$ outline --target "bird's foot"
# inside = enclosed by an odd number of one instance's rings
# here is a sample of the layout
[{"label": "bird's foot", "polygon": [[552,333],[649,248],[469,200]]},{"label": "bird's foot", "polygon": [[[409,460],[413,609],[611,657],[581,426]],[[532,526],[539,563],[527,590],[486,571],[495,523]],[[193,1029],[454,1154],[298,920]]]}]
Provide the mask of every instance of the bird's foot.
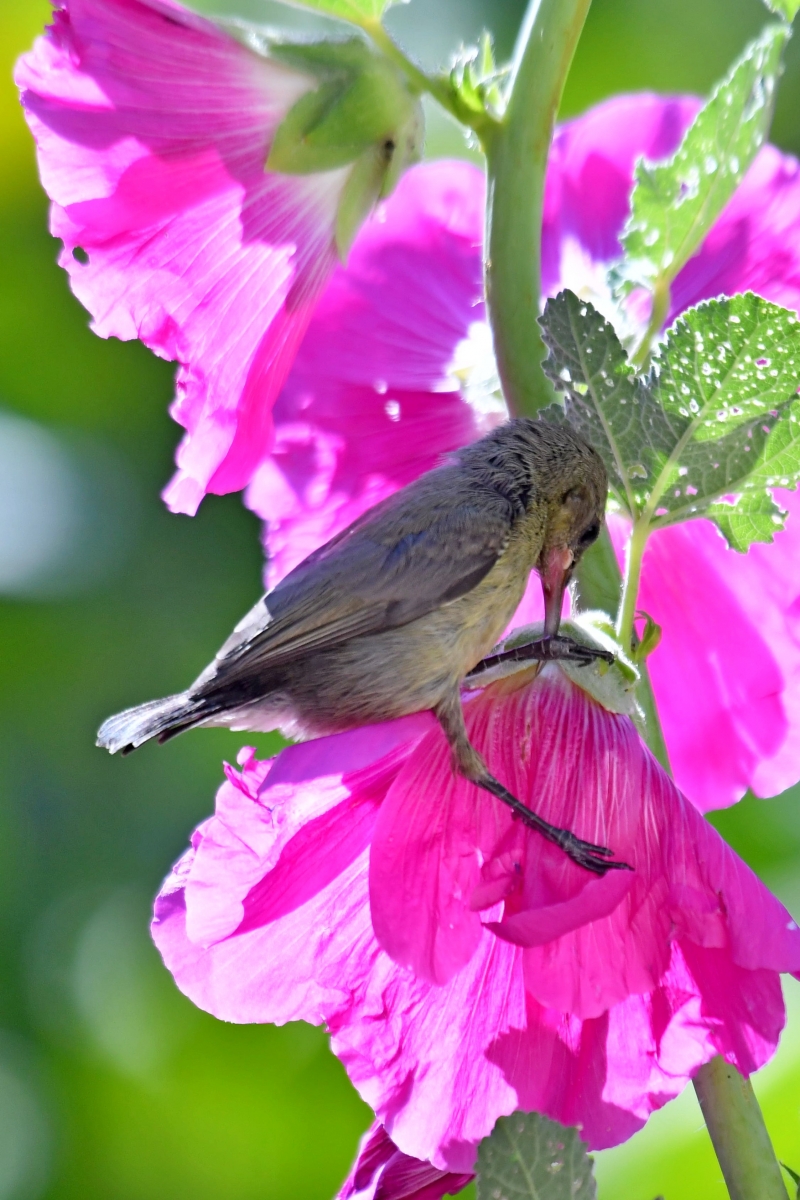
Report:
[{"label": "bird's foot", "polygon": [[599,660],[612,665],[616,659],[610,651],[582,644],[570,637],[562,635],[551,635],[489,655],[478,663],[469,674],[469,678],[505,663],[516,662],[530,662],[569,661],[584,666]]},{"label": "bird's foot", "polygon": [[569,830],[554,826],[539,816],[521,802],[498,781],[488,774],[472,781],[500,799],[510,807],[516,819],[520,819],[527,827],[536,831],[564,851],[571,860],[581,867],[601,876],[610,870],[632,870],[629,864],[614,859],[612,849],[582,840]]}]

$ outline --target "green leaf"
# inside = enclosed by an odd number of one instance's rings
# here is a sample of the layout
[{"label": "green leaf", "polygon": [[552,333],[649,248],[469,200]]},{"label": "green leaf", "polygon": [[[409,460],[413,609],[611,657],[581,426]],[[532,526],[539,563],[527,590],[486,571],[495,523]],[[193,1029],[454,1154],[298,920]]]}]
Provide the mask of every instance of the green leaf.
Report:
[{"label": "green leaf", "polygon": [[398,0],[286,0],[294,6],[308,8],[339,19],[348,21],[362,27],[379,22],[385,10]]},{"label": "green leaf", "polygon": [[697,115],[672,159],[657,166],[642,160],[637,164],[630,216],[621,239],[626,257],[613,273],[614,284],[623,295],[639,285],[654,293],[659,283],[669,283],[693,255],[737,187],[767,135],[771,121],[783,49],[790,30],[784,22],[768,26],[746,50]]},{"label": "green leaf", "polygon": [[549,302],[541,322],[549,355],[543,367],[557,389],[566,393],[562,418],[577,428],[604,457],[615,496],[632,517],[646,519],[654,529],[703,515],[712,518],[734,549],[745,550],[752,541],[769,541],[782,525],[784,515],[772,497],[770,489],[795,486],[800,478],[800,323],[796,315],[750,293],[706,302],[686,311],[670,329],[647,377],[635,375],[611,326],[592,306],[566,291]]},{"label": "green leaf", "polygon": [[[685,312],[673,326],[654,364],[650,387],[673,423],[682,418],[688,422],[680,440],[662,464],[660,476],[654,486],[656,527],[701,514],[712,517],[735,549],[744,549],[754,540],[769,541],[782,524],[781,513],[767,489],[795,486],[800,476],[800,440],[798,388],[800,381],[800,323],[796,315],[751,293],[705,302]],[[735,505],[720,499],[731,494],[740,496]]]},{"label": "green leaf", "polygon": [[764,0],[766,7],[771,11],[777,15],[783,16],[787,21],[791,22],[800,7],[800,0]]},{"label": "green leaf", "polygon": [[783,1169],[790,1177],[796,1186],[796,1194],[797,1200],[800,1200],[800,1175],[784,1163],[780,1162]]},{"label": "green leaf", "polygon": [[[679,440],[687,424],[685,418],[672,419],[653,398],[643,379],[635,374],[611,324],[592,305],[566,290],[548,301],[541,323],[549,355],[542,366],[557,390],[565,393],[565,417],[604,458],[612,491],[621,505],[634,518],[644,509],[662,462]],[[547,409],[543,415],[550,420],[562,417],[561,410]]]},{"label": "green leaf", "polygon": [[477,1200],[595,1200],[596,1186],[593,1176],[593,1163],[576,1129],[566,1128],[542,1115],[518,1113],[499,1119],[492,1134],[481,1142],[478,1154]]}]

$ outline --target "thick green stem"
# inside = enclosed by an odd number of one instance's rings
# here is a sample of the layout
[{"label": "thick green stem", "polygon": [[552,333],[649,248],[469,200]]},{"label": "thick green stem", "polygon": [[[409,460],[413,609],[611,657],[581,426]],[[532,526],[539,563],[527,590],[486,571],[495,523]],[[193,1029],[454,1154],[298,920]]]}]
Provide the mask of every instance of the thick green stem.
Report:
[{"label": "thick green stem", "polygon": [[488,175],[486,288],[500,379],[510,411],[516,415],[532,415],[555,398],[541,367],[544,350],[537,319],[540,309],[541,234],[545,174],[554,125],[569,67],[590,5],[590,0],[532,0],[521,31],[512,74],[510,97],[505,115],[485,139]]},{"label": "thick green stem", "polygon": [[787,1190],[751,1083],[721,1057],[716,1057],[700,1068],[693,1082],[704,1118],[732,1200],[787,1200]]}]

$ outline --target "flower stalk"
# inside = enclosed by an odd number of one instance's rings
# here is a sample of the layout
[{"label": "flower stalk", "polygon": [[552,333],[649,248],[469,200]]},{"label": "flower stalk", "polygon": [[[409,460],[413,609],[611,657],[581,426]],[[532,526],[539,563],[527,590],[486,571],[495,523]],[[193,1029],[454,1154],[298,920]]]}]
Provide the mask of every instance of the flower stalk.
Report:
[{"label": "flower stalk", "polygon": [[718,1056],[700,1068],[694,1079],[694,1086],[703,1115],[732,1200],[786,1200],[787,1193],[776,1157],[750,1080],[743,1077],[736,1068]]},{"label": "flower stalk", "polygon": [[537,320],[540,310],[541,232],[547,160],[555,122],[568,72],[591,0],[532,0],[521,29],[511,77],[510,94],[505,114],[485,139],[488,172],[486,285],[488,306],[500,378],[509,409],[515,415],[532,415],[555,398],[540,366],[545,352]]}]

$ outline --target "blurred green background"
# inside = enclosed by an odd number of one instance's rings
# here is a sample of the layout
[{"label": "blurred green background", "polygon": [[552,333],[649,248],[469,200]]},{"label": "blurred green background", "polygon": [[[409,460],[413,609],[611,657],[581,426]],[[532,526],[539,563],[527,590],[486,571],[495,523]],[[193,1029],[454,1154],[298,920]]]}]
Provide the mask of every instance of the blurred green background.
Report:
[{"label": "blurred green background", "polygon": [[[48,20],[46,0],[0,0],[0,674],[0,1200],[257,1200],[325,1200],[335,1192],[369,1118],[319,1031],[300,1025],[280,1029],[228,1027],[197,1011],[177,993],[147,939],[149,900],[194,826],[210,811],[223,757],[233,758],[244,737],[207,730],[119,761],[93,749],[94,732],[102,716],[141,699],[169,692],[196,673],[258,593],[261,563],[256,522],[235,497],[207,498],[195,520],[168,515],[157,496],[169,474],[178,431],[166,415],[173,369],[136,345],[98,340],[57,266],[29,139],[10,79],[11,64]],[[566,91],[565,114],[573,114],[614,91],[642,88],[706,91],[766,16],[758,0],[595,0]],[[597,1157],[602,1200],[708,1200],[725,1194],[691,1089],[627,1145]],[[519,0],[417,0],[391,13],[391,25],[411,52],[431,66],[488,26],[507,55],[523,8]],[[800,897],[800,793],[766,803],[748,800],[714,820],[735,847],[798,913]],[[792,1016],[778,1056],[756,1081],[779,1154],[800,1170],[800,984],[787,991]],[[780,146],[800,153],[800,42],[791,48],[773,134]],[[280,6],[265,0],[205,1],[197,7],[275,21]],[[467,152],[458,130],[437,118],[430,123],[429,154]],[[277,745],[265,736],[255,739],[264,754]]]}]

